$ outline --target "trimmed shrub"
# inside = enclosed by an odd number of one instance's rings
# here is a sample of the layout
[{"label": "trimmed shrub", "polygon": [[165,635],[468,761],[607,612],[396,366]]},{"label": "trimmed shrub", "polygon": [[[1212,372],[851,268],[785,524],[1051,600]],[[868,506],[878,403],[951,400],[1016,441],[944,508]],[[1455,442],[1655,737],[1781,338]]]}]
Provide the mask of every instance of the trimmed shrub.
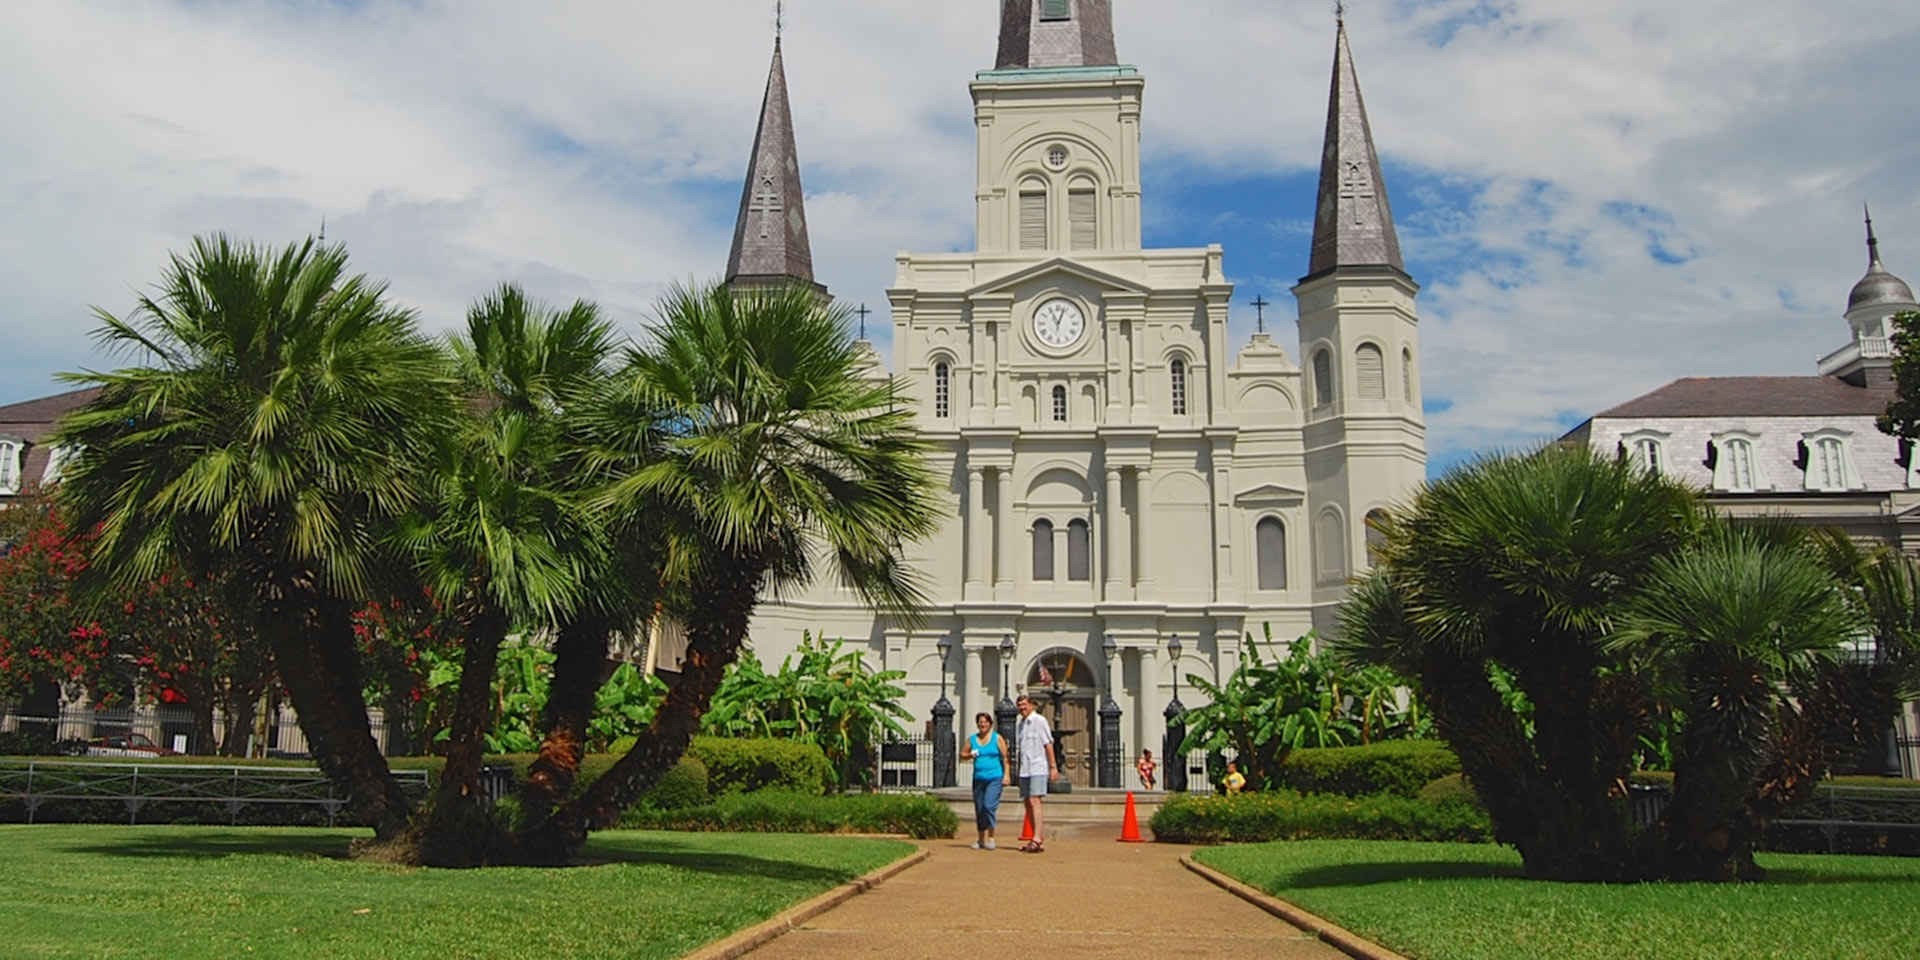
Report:
[{"label": "trimmed shrub", "polygon": [[1419,799],[1434,802],[1460,802],[1478,806],[1479,801],[1471,784],[1467,782],[1463,773],[1455,773],[1437,779],[1422,787],[1417,795]]},{"label": "trimmed shrub", "polygon": [[957,817],[946,804],[928,794],[823,795],[772,790],[753,793],[729,793],[718,796],[709,804],[676,810],[658,810],[641,807],[630,810],[620,819],[621,828],[710,832],[904,834],[919,839],[953,838],[958,827]]},{"label": "trimmed shrub", "polygon": [[779,739],[748,739],[696,737],[686,754],[700,761],[708,769],[710,790],[714,795],[775,789],[804,794],[825,794],[831,783],[831,769],[825,754],[815,745]]},{"label": "trimmed shrub", "polygon": [[1443,742],[1432,740],[1403,740],[1351,747],[1294,749],[1278,774],[1281,787],[1309,794],[1333,794],[1350,797],[1390,794],[1407,798],[1415,798],[1423,787],[1436,779],[1462,771],[1459,760]]},{"label": "trimmed shrub", "polygon": [[1485,812],[1474,805],[1460,802],[1439,802],[1385,794],[1357,798],[1277,791],[1233,796],[1175,795],[1156,813],[1149,824],[1157,840],[1182,843],[1216,843],[1314,839],[1351,839],[1456,842],[1484,842],[1492,838],[1492,827]]},{"label": "trimmed shrub", "polygon": [[15,731],[0,732],[0,756],[43,757],[65,757],[84,755],[88,745],[84,740],[59,740],[43,727],[27,726]]},{"label": "trimmed shrub", "polygon": [[676,810],[706,804],[710,799],[708,770],[702,762],[688,755],[681,758],[653,788],[641,798],[641,805],[658,810]]}]

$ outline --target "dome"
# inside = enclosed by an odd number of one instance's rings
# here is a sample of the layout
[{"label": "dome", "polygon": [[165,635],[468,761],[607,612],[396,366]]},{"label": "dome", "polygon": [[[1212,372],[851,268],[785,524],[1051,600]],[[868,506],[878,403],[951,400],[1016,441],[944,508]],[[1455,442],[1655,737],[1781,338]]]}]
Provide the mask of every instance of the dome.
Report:
[{"label": "dome", "polygon": [[1854,286],[1850,294],[1848,306],[1849,311],[1872,306],[1911,306],[1916,303],[1914,294],[1910,286],[1898,277],[1890,273],[1876,260],[1872,263],[1866,276]]}]

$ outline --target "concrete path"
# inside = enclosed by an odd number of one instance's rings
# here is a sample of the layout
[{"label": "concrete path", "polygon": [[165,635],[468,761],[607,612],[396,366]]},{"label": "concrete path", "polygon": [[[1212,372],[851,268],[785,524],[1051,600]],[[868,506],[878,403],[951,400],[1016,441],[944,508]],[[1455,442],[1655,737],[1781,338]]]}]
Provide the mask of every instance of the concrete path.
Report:
[{"label": "concrete path", "polygon": [[748,956],[753,960],[788,960],[792,958],[969,958],[1004,957],[1089,958],[1188,958],[1257,957],[1266,960],[1345,960],[1344,954],[1192,874],[1178,862],[1190,848],[1165,844],[1121,844],[1088,830],[1050,840],[1045,854],[1024,855],[1008,847],[992,852],[970,850],[971,838],[926,843],[933,856],[871,891],[829,911]]}]

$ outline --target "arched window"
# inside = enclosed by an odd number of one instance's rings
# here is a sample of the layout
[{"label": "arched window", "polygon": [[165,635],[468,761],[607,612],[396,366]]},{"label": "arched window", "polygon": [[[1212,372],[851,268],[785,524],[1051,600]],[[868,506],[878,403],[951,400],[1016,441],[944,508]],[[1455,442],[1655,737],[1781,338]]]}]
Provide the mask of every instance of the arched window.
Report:
[{"label": "arched window", "polygon": [[1052,388],[1051,396],[1052,400],[1052,419],[1056,422],[1068,422],[1068,396],[1065,386],[1057,385]]},{"label": "arched window", "polygon": [[934,416],[943,419],[951,417],[951,371],[948,363],[941,361],[934,366]]},{"label": "arched window", "polygon": [[1042,519],[1034,522],[1032,547],[1033,561],[1033,579],[1037,581],[1051,581],[1055,580],[1054,557],[1054,528],[1050,521]]},{"label": "arched window", "polygon": [[1314,394],[1316,408],[1331,405],[1333,397],[1333,378],[1330,352],[1323,349],[1315,354],[1313,360]]},{"label": "arched window", "polygon": [[1268,517],[1261,520],[1256,526],[1256,537],[1257,576],[1258,590],[1287,590],[1286,545],[1284,526],[1278,518]]},{"label": "arched window", "polygon": [[1318,517],[1314,533],[1319,579],[1320,583],[1337,583],[1346,576],[1346,543],[1342,520],[1338,513],[1330,511]]},{"label": "arched window", "polygon": [[1094,184],[1089,180],[1078,180],[1069,187],[1068,206],[1071,250],[1092,250],[1098,248],[1097,195]]},{"label": "arched window", "polygon": [[1836,437],[1823,437],[1814,441],[1808,471],[1808,486],[1822,491],[1834,491],[1843,490],[1849,487],[1844,443]]},{"label": "arched window", "polygon": [[1170,392],[1173,415],[1184,415],[1188,414],[1187,365],[1183,359],[1175,358],[1170,365]]},{"label": "arched window", "polygon": [[1655,473],[1661,473],[1664,467],[1661,443],[1657,439],[1644,437],[1633,441],[1632,454],[1635,462],[1646,470]]},{"label": "arched window", "polygon": [[20,485],[22,444],[14,440],[0,440],[0,493],[7,494],[17,493]]},{"label": "arched window", "polygon": [[1361,400],[1385,400],[1385,388],[1384,358],[1381,350],[1376,344],[1362,344],[1356,351],[1356,371],[1358,395]]},{"label": "arched window", "polygon": [[1385,511],[1376,509],[1366,514],[1365,521],[1365,544],[1369,569],[1378,565],[1380,552],[1385,543],[1387,518]]},{"label": "arched window", "polygon": [[1019,196],[1019,248],[1023,250],[1043,250],[1048,248],[1048,195],[1045,187],[1037,182],[1031,182],[1022,186]]},{"label": "arched window", "polygon": [[1736,492],[1750,492],[1756,489],[1753,461],[1752,443],[1744,439],[1729,439],[1723,443],[1723,453],[1727,460],[1726,467],[1727,488]]},{"label": "arched window", "polygon": [[1069,522],[1067,533],[1068,563],[1068,581],[1085,582],[1091,580],[1090,559],[1090,532],[1088,522],[1082,519],[1074,519]]},{"label": "arched window", "polygon": [[1415,398],[1412,383],[1413,358],[1410,348],[1403,348],[1402,357],[1403,400],[1411,404]]}]

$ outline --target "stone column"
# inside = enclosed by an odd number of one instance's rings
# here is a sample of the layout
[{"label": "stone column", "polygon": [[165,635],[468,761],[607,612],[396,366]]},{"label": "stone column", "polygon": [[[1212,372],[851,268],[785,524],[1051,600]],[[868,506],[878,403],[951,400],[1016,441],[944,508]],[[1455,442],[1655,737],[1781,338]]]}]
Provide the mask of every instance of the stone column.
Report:
[{"label": "stone column", "polygon": [[1137,546],[1138,556],[1135,565],[1136,587],[1136,598],[1143,600],[1153,600],[1153,550],[1151,517],[1152,469],[1144,466],[1136,469]]},{"label": "stone column", "polygon": [[1136,756],[1140,748],[1152,749],[1165,770],[1166,759],[1162,757],[1162,726],[1161,711],[1164,704],[1156,689],[1161,654],[1156,647],[1138,648],[1134,651],[1138,682],[1132,691],[1131,702],[1124,711],[1130,719],[1132,750]]},{"label": "stone column", "polygon": [[1130,577],[1131,530],[1122,504],[1122,472],[1120,467],[1110,464],[1105,467],[1104,528],[1103,534],[1104,600],[1115,601],[1128,599],[1127,589]]},{"label": "stone column", "polygon": [[963,599],[973,601],[985,599],[987,556],[986,547],[991,537],[984,500],[984,468],[970,463],[967,469],[968,481],[967,521],[964,527],[966,550],[966,567]]},{"label": "stone column", "polygon": [[1001,467],[996,469],[997,487],[995,552],[996,556],[995,587],[995,600],[1006,601],[1012,599],[1013,576],[1012,542],[1014,535],[1012,520],[1013,494],[1012,475],[1010,467]]},{"label": "stone column", "polygon": [[998,678],[997,661],[991,646],[981,646],[972,650],[971,666],[973,671],[966,701],[966,715],[961,726],[963,730],[969,733],[975,732],[973,716],[980,712],[993,713],[994,691]]}]

